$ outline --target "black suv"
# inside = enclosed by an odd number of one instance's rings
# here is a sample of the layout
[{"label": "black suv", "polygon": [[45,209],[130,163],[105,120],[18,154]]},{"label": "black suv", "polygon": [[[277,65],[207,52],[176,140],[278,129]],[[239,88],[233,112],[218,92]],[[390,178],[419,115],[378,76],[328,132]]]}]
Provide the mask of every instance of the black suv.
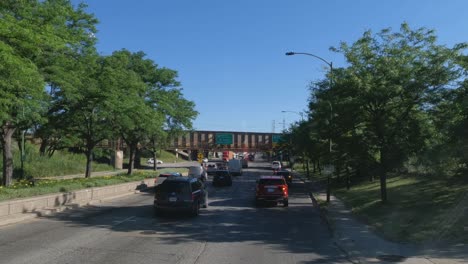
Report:
[{"label": "black suv", "polygon": [[198,216],[200,207],[207,208],[208,200],[208,195],[203,183],[199,179],[190,177],[170,176],[161,184],[155,187],[154,209],[156,215],[160,214],[163,211],[182,211],[189,212],[194,216]]},{"label": "black suv", "polygon": [[283,177],[289,186],[290,184],[291,186],[293,179],[291,171],[283,169],[278,171],[274,174],[280,176],[284,176]]},{"label": "black suv", "polygon": [[215,172],[215,176],[214,174],[212,184],[214,186],[232,186],[232,176],[229,170],[218,170]]}]

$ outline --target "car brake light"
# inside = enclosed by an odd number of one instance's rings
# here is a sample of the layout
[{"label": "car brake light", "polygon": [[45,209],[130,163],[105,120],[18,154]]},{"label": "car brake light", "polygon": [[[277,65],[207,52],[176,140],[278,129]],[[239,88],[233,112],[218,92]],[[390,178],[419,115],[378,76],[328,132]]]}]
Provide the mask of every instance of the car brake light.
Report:
[{"label": "car brake light", "polygon": [[195,199],[195,194],[192,193],[191,200],[194,201]]}]

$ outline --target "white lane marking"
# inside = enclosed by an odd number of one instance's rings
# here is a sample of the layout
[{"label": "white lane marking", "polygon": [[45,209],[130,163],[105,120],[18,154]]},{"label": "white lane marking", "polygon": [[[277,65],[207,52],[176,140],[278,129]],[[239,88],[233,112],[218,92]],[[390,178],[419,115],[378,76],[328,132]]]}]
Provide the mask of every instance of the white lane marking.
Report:
[{"label": "white lane marking", "polygon": [[136,221],[135,216],[130,216],[132,217],[129,217],[123,220],[119,221],[113,221],[114,225],[115,226],[119,225],[125,222],[134,222]]}]

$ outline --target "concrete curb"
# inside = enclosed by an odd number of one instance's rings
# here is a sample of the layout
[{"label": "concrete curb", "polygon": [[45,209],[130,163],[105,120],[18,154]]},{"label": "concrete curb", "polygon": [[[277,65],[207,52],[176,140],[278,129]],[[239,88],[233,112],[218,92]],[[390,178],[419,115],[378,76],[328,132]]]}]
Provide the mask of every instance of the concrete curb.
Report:
[{"label": "concrete curb", "polygon": [[323,208],[318,202],[312,191],[307,184],[311,184],[313,183],[309,180],[308,180],[303,177],[299,177],[302,182],[307,185],[309,195],[311,199],[314,206],[318,208],[320,217],[322,221],[326,224],[328,230],[333,238],[334,242],[333,243],[337,249],[341,251],[350,262],[356,264],[362,263],[358,257],[354,256],[347,249],[346,251],[346,247],[339,242],[339,238],[327,213],[327,209]]},{"label": "concrete curb", "polygon": [[133,194],[146,190],[154,186],[154,179],[150,178],[144,180],[113,185],[102,187],[83,189],[71,192],[63,193],[57,193],[38,196],[21,199],[17,199],[0,202],[0,226],[8,225],[35,218],[40,217],[67,210],[78,208],[83,206],[100,204],[104,202]]},{"label": "concrete curb", "polygon": [[[326,213],[326,209],[322,208],[315,197],[314,196],[312,191],[308,188],[308,192],[314,206],[315,208],[316,206],[319,210],[320,217],[326,224],[328,229],[332,235],[334,234],[334,230],[328,217]],[[310,181],[302,177],[299,177],[302,182],[307,185],[307,184],[311,183]]]}]

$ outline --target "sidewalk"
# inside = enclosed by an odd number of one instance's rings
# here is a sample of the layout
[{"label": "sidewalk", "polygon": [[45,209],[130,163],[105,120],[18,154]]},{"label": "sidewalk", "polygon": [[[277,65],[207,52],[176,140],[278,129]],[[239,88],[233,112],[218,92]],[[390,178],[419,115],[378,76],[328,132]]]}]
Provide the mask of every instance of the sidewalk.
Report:
[{"label": "sidewalk", "polygon": [[[451,264],[468,263],[468,245],[448,245],[443,248],[439,245],[434,245],[420,246],[390,242],[378,236],[366,225],[356,220],[351,211],[345,207],[344,203],[332,195],[330,203],[327,207],[324,217],[325,217],[333,233],[336,245],[347,254],[350,260],[354,263],[396,263],[411,264],[415,263],[428,264]],[[314,199],[326,201],[326,193],[316,188],[311,181],[304,180],[309,186],[309,190],[314,190]]]}]

